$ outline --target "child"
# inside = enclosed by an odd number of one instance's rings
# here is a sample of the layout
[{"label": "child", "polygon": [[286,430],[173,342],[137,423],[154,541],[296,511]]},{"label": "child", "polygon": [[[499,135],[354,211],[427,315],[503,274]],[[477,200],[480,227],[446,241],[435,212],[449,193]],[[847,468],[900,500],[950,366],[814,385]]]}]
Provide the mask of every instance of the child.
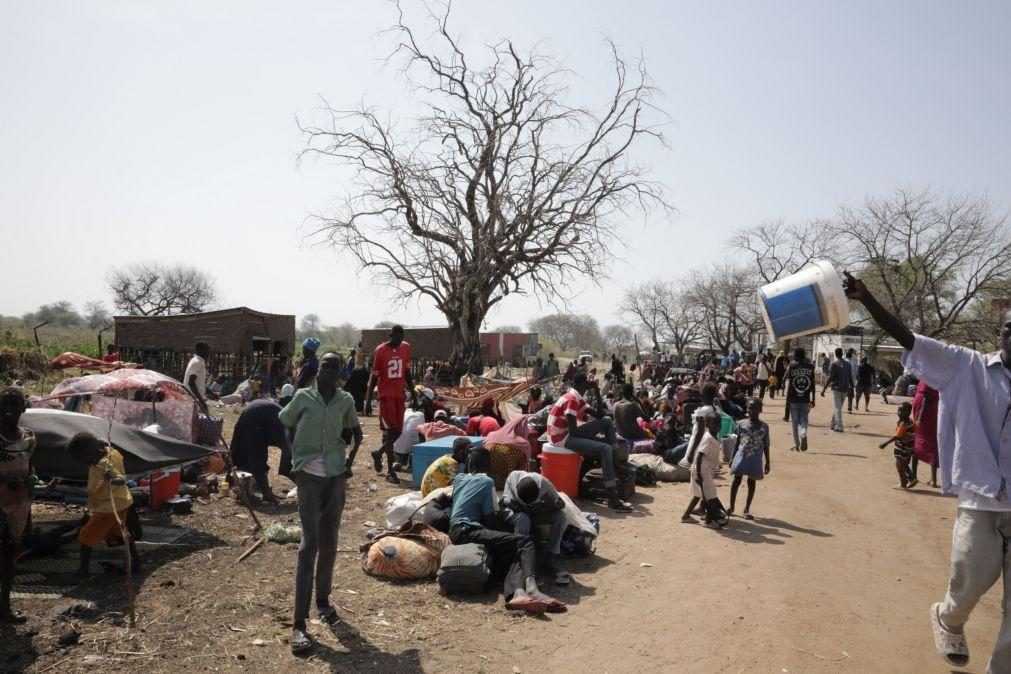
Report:
[{"label": "child", "polygon": [[[731,472],[734,477],[731,489],[729,515],[734,512],[737,494],[743,477],[747,477],[747,498],[744,511],[744,518],[749,521],[754,519],[750,511],[756,487],[756,481],[761,479],[770,472],[770,435],[768,425],[759,419],[764,404],[758,399],[753,397],[748,400],[747,407],[748,418],[737,423],[735,431],[737,440],[731,466]],[[762,460],[764,454],[764,471]]]},{"label": "child", "polygon": [[31,510],[31,502],[28,497],[32,482],[31,454],[35,447],[35,437],[31,430],[17,426],[25,407],[25,396],[18,387],[6,387],[0,390],[0,622],[15,623],[24,623],[27,619],[18,612],[11,611],[10,598],[14,580],[15,560]]},{"label": "child", "polygon": [[[705,431],[695,451],[695,457],[691,464],[692,498],[681,519],[682,523],[697,523],[696,519],[692,517],[692,512],[699,503],[716,497],[716,486],[714,480],[714,472],[720,462],[721,444],[717,438],[721,425],[721,418],[718,414],[710,413],[704,417]],[[707,509],[705,516],[706,527],[719,528],[719,524],[712,520]]]},{"label": "child", "polygon": [[918,480],[910,472],[910,461],[913,455],[915,446],[915,432],[917,427],[911,417],[912,406],[909,402],[905,402],[900,405],[897,413],[898,419],[895,435],[879,445],[879,449],[884,449],[890,442],[894,442],[894,448],[893,452],[896,462],[896,468],[899,475],[900,483],[896,488],[905,490],[910,489],[918,484]]},{"label": "child", "polygon": [[[113,509],[124,523],[133,500],[126,483],[123,457],[118,451],[102,442],[90,433],[77,433],[68,443],[67,452],[72,459],[90,466],[88,478],[88,507],[92,517],[81,529],[78,538],[81,544],[80,566],[76,573],[79,578],[89,576],[91,551],[103,541],[122,541],[122,534]],[[131,570],[138,573],[141,569],[140,559],[132,536],[127,536],[131,560]]]}]

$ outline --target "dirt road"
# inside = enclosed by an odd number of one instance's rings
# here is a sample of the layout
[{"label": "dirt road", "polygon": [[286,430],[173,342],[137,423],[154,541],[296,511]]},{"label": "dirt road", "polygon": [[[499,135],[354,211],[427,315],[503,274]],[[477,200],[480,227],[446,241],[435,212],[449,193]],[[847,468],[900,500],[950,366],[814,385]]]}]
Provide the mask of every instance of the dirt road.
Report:
[{"label": "dirt road", "polygon": [[[144,671],[533,672],[948,672],[933,648],[927,608],[943,596],[948,576],[950,538],[955,501],[925,486],[908,493],[897,491],[891,451],[876,447],[893,430],[895,407],[872,401],[873,414],[850,414],[845,435],[828,431],[829,398],[814,409],[810,452],[792,453],[780,400],[767,404],[765,416],[773,431],[772,474],[758,486],[752,523],[736,517],[723,532],[677,522],[687,500],[688,485],[672,483],[638,491],[635,513],[621,516],[587,504],[602,515],[602,533],[595,557],[567,563],[576,582],[557,594],[572,604],[569,613],[537,619],[507,614],[499,595],[449,600],[438,595],[434,582],[396,583],[373,579],[362,572],[357,550],[368,527],[382,522],[383,502],[400,491],[375,478],[365,453],[379,442],[375,418],[363,420],[369,438],[349,487],[333,596],[343,619],[337,635],[352,653],[340,653],[336,640],[317,623],[309,627],[319,644],[307,659],[294,659],[288,648],[296,544],[266,544],[240,564],[235,559],[249,543],[250,518],[231,498],[212,497],[187,516],[145,515],[148,526],[188,531],[176,544],[142,551],[147,569],[138,579],[138,629],[124,630],[122,577],[106,574],[66,591],[62,600],[20,599],[15,603],[31,617],[28,625],[14,630],[0,625],[0,667],[5,671]],[[984,598],[967,627],[973,659],[969,671],[983,672],[999,624],[999,588]],[[294,502],[276,508],[259,507],[263,522],[297,520]],[[78,516],[37,502],[34,513],[39,522]],[[72,626],[82,634],[76,646],[60,647],[57,638]],[[69,618],[66,606],[88,599],[98,608]],[[729,481],[720,480],[720,497],[729,503]],[[276,488],[290,484],[282,478],[274,478]]]},{"label": "dirt road", "polygon": [[[757,489],[753,523],[736,517],[724,532],[675,523],[687,500],[687,485],[666,485],[654,490],[642,490],[637,514],[621,518],[605,513],[594,572],[576,574],[578,589],[564,595],[575,603],[568,614],[543,621],[510,621],[505,640],[461,630],[458,637],[479,656],[464,660],[448,652],[427,652],[421,661],[433,672],[455,663],[492,672],[529,671],[633,672],[642,671],[715,672],[948,672],[934,651],[928,617],[928,605],[942,598],[947,582],[954,499],[941,497],[938,490],[920,486],[909,493],[897,491],[891,451],[876,447],[893,430],[895,407],[872,401],[872,413],[849,414],[846,434],[834,434],[827,427],[831,412],[830,398],[823,398],[812,413],[811,449],[805,454],[790,452],[789,424],[783,422],[781,401],[767,403],[765,417],[773,429],[772,473]],[[968,671],[983,672],[999,624],[1001,595],[996,587],[983,599],[967,628],[973,660]],[[722,501],[729,503],[729,483],[719,483]]]}]

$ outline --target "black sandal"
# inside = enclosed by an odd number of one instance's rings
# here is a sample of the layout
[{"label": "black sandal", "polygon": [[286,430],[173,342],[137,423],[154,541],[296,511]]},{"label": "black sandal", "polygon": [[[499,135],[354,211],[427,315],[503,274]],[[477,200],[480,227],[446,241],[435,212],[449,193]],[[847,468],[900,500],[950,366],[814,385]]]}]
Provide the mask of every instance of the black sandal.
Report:
[{"label": "black sandal", "polygon": [[373,460],[375,470],[378,474],[382,474],[382,464],[383,454],[382,450],[377,450],[370,453]]},{"label": "black sandal", "polygon": [[312,643],[307,633],[303,629],[293,628],[292,636],[290,644],[292,653],[297,654],[305,653],[312,648]]},{"label": "black sandal", "polygon": [[386,481],[392,484],[397,485],[401,485],[401,480],[395,473],[391,472],[386,477]]},{"label": "black sandal", "polygon": [[320,607],[318,607],[319,615],[320,620],[327,625],[332,626],[339,624],[341,620],[335,608],[331,605]]}]

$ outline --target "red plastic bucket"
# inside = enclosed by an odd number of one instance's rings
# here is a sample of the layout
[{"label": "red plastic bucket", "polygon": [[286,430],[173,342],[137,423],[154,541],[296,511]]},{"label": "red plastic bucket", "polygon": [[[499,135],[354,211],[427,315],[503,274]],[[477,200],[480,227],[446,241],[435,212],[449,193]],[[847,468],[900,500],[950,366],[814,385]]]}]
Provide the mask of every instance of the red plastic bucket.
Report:
[{"label": "red plastic bucket", "polygon": [[181,472],[177,469],[164,472],[156,472],[152,473],[150,483],[150,507],[155,510],[160,509],[162,504],[167,500],[174,497],[178,494],[181,481]]},{"label": "red plastic bucket", "polygon": [[539,458],[541,463],[541,474],[550,481],[559,492],[563,492],[573,499],[578,499],[580,477],[579,473],[582,460],[582,456],[570,450],[550,445],[544,445]]}]

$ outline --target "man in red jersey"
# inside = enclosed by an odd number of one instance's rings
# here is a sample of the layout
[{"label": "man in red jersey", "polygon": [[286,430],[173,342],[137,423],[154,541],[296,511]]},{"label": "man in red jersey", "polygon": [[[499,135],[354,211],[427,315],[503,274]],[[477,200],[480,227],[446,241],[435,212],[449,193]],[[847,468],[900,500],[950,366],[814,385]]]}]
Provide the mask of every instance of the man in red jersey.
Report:
[{"label": "man in red jersey", "polygon": [[378,393],[380,417],[380,426],[383,432],[383,443],[379,450],[371,453],[377,473],[382,473],[382,460],[384,453],[387,457],[388,469],[387,481],[399,485],[399,480],[394,469],[394,455],[393,444],[402,432],[406,407],[405,386],[410,390],[413,402],[414,396],[414,384],[410,370],[411,348],[409,343],[403,341],[404,329],[400,324],[392,327],[389,341],[378,346],[374,351],[373,367],[367,391],[367,406],[371,406],[374,388],[378,384]]}]

